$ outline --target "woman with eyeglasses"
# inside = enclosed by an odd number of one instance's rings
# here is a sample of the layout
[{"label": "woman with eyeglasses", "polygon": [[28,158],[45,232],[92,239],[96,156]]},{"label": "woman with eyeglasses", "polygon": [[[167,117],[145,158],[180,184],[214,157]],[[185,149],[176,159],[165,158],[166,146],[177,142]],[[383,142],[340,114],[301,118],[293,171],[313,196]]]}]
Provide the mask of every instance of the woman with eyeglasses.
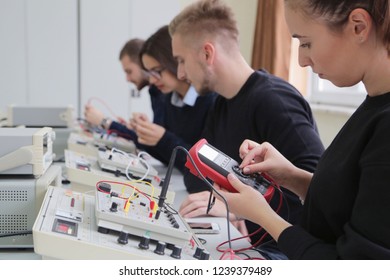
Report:
[{"label": "woman with eyeglasses", "polygon": [[[145,114],[139,113],[135,113],[131,122],[131,126],[136,132],[138,137],[136,140],[137,144],[141,144],[148,153],[165,164],[168,164],[173,150],[177,146],[181,146],[188,149],[199,140],[201,135],[209,108],[213,105],[216,95],[215,93],[210,93],[200,96],[192,86],[186,81],[177,79],[177,60],[172,56],[171,38],[168,30],[168,26],[163,26],[146,40],[140,52],[140,56],[143,68],[149,73],[149,83],[165,94],[164,117],[162,124],[157,124],[150,121]],[[186,155],[179,151],[176,158],[175,165],[179,170],[184,171],[184,165],[186,161]]]}]

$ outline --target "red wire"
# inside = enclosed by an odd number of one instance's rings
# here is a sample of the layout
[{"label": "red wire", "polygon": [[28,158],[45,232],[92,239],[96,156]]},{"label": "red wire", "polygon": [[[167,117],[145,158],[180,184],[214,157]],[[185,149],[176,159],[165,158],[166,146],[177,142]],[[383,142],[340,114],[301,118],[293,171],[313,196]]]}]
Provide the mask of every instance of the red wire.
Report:
[{"label": "red wire", "polygon": [[[237,259],[241,260],[241,258],[239,256],[235,255],[235,254],[234,250],[233,250],[229,248],[227,249],[226,249],[222,255],[221,254],[220,260],[230,259],[231,260]],[[228,258],[225,258],[225,257],[228,253]]]},{"label": "red wire", "polygon": [[151,201],[150,197],[145,193],[141,191],[136,187],[122,182],[106,180],[101,180],[96,183],[96,188],[100,191],[104,193],[110,194],[107,192],[105,192],[100,189],[99,186],[100,183],[106,183],[117,184],[126,186],[130,187],[134,189],[139,193],[146,197],[149,201]]},{"label": "red wire", "polygon": [[89,105],[94,100],[99,101],[102,105],[106,107],[106,108],[112,115],[114,117],[118,120],[120,120],[120,117],[116,115],[113,111],[108,105],[106,102],[101,99],[97,97],[93,97],[89,98],[89,99],[87,103]]},{"label": "red wire", "polygon": [[[275,212],[278,214],[282,206],[283,201],[283,197],[282,192],[279,185],[277,185],[275,181],[268,176],[264,176],[266,174],[262,174],[263,176],[265,178],[271,182],[274,188],[275,187],[280,193],[280,197],[278,206]],[[265,232],[259,239],[258,241],[249,247],[245,248],[238,249],[232,250],[235,252],[240,252],[254,248],[259,245],[261,244],[261,243],[268,234],[268,232]],[[259,227],[257,230],[247,235],[232,239],[231,241],[234,241],[253,236],[254,235],[260,232],[263,228]],[[216,250],[220,252],[226,251],[220,248],[221,247],[229,242],[230,241],[225,241],[216,246]]]}]

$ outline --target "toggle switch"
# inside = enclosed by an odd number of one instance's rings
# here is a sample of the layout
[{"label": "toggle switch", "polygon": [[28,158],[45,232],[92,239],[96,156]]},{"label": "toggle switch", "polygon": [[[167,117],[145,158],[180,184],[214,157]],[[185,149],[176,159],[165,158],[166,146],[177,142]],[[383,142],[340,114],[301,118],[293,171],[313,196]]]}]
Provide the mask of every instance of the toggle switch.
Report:
[{"label": "toggle switch", "polygon": [[109,210],[112,212],[117,212],[118,211],[117,206],[118,208],[118,204],[116,202],[112,202],[111,208]]}]

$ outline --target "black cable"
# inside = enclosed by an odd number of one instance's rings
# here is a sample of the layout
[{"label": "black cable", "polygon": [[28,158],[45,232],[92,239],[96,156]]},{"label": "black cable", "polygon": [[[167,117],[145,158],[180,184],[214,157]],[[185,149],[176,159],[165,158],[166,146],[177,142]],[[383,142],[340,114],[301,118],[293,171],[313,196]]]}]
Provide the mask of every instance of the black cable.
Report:
[{"label": "black cable", "polygon": [[12,233],[0,234],[0,238],[9,237],[11,236],[26,235],[32,234],[32,231],[25,231],[21,232],[16,232]]},{"label": "black cable", "polygon": [[215,196],[212,195],[212,191],[210,191],[209,200],[208,199],[208,204],[206,212],[207,215],[213,206],[214,206],[215,202],[215,198],[216,200]]},{"label": "black cable", "polygon": [[[178,146],[173,149],[164,182],[160,195],[158,206],[162,208],[164,204],[164,200],[166,199],[166,194],[168,190],[170,180],[173,169],[177,151],[180,150],[184,151],[190,160],[197,172],[200,177],[211,189],[213,191],[222,199],[225,204],[227,217],[226,216],[227,223],[227,227],[228,241],[229,247],[232,251],[231,237],[230,230],[229,212],[230,213],[228,204],[226,200],[223,195],[218,192],[213,186],[203,175],[198,168],[189,152],[183,147],[179,146]],[[158,216],[156,213],[156,219],[158,219],[159,214]]]},{"label": "black cable", "polygon": [[[170,204],[164,203],[165,207],[165,209],[167,209],[167,211],[168,211],[173,214],[178,214],[178,211],[171,206]],[[167,208],[169,208],[169,210],[168,210]]]}]

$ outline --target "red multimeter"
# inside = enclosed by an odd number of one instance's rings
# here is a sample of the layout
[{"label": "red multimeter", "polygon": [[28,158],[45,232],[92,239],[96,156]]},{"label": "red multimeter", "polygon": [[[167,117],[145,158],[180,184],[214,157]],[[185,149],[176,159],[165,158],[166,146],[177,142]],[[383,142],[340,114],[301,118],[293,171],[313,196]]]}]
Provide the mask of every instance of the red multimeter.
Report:
[{"label": "red multimeter", "polygon": [[[234,173],[240,181],[251,186],[260,192],[268,202],[272,199],[275,189],[271,183],[261,175],[257,173],[255,174],[244,174],[239,167],[239,163],[233,159],[209,144],[206,139],[201,139],[191,148],[189,152],[194,162],[203,176],[208,178],[222,187],[231,192],[237,192],[226,178],[229,173]],[[197,171],[188,157],[185,165],[193,175],[200,177]]]}]

